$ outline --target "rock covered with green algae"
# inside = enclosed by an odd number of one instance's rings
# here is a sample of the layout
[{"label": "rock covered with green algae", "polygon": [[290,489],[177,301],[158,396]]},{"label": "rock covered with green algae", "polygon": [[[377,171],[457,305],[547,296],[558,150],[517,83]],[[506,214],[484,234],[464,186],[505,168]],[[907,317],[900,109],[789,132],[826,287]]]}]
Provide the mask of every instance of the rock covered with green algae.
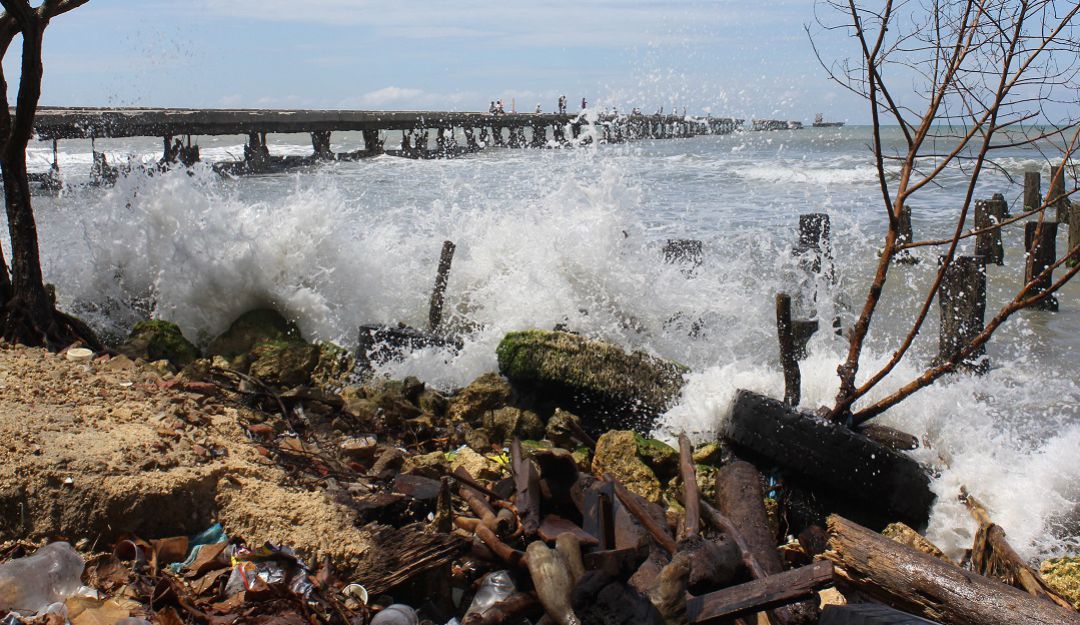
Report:
[{"label": "rock covered with green algae", "polygon": [[250,352],[252,360],[249,373],[271,386],[290,387],[308,384],[311,379],[311,375],[319,362],[320,350],[318,346],[286,341],[265,341],[257,344]]},{"label": "rock covered with green algae", "polygon": [[275,341],[301,343],[303,340],[298,327],[275,310],[269,309],[256,309],[243,314],[234,321],[227,330],[212,341],[207,348],[207,355],[218,355],[230,360],[249,352],[259,343]]},{"label": "rock covered with green algae", "polygon": [[452,397],[447,408],[447,414],[451,422],[458,423],[462,422],[479,424],[485,413],[496,410],[505,406],[510,402],[512,395],[512,389],[508,381],[497,373],[493,372],[480,376]]},{"label": "rock covered with green algae", "polygon": [[135,324],[127,340],[118,348],[118,352],[132,359],[142,359],[148,362],[166,360],[174,366],[182,368],[200,357],[198,349],[184,337],[179,327],[174,323],[162,320],[145,320]]},{"label": "rock covered with green algae", "polygon": [[623,484],[626,488],[653,503],[658,503],[661,498],[661,484],[655,473],[638,455],[638,436],[635,432],[613,430],[605,433],[598,439],[592,462],[592,472],[598,479],[609,473]]},{"label": "rock covered with green algae", "polygon": [[569,394],[573,400],[638,415],[658,415],[667,410],[679,396],[688,369],[682,365],[638,352],[627,353],[617,346],[563,331],[528,330],[508,333],[498,345],[497,354],[500,371],[513,382],[526,384],[550,392]]},{"label": "rock covered with green algae", "polygon": [[1040,567],[1040,574],[1046,583],[1061,596],[1071,602],[1074,608],[1080,609],[1080,556],[1066,556],[1043,561]]}]

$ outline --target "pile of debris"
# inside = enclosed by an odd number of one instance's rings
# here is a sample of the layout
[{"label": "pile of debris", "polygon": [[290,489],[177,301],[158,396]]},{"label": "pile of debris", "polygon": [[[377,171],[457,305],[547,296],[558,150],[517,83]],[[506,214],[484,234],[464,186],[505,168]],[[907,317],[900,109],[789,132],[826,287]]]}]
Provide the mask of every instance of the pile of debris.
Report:
[{"label": "pile of debris", "polygon": [[[774,623],[1078,623],[1080,617],[1053,576],[1053,587],[1018,557],[976,499],[965,497],[981,527],[969,563],[952,563],[912,528],[924,526],[933,500],[926,471],[896,447],[911,446],[911,437],[880,429],[856,432],[751,393],[741,392],[721,439],[694,446],[685,435],[674,446],[645,437],[650,419],[678,398],[684,367],[564,332],[512,332],[498,348],[500,370],[446,395],[416,380],[355,379],[353,355],[331,345],[309,345],[279,315],[247,314],[201,355],[170,324],[141,325],[117,356],[52,355],[20,348],[0,348],[4,364],[23,367],[20,377],[0,375],[0,414],[22,405],[18,418],[0,421],[13,469],[0,477],[3,533],[17,540],[0,551],[0,607],[6,622],[93,625],[277,623],[354,625],[399,623],[718,624],[765,618]],[[1063,579],[1077,569],[1059,561],[1052,572]]]}]

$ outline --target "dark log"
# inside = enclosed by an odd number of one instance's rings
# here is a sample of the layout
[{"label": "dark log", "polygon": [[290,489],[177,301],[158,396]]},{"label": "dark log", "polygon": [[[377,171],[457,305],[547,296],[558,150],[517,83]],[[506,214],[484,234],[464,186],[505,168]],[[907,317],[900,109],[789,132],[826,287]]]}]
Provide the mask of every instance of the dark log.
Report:
[{"label": "dark log", "polygon": [[436,507],[435,517],[433,522],[433,526],[436,532],[448,533],[452,530],[453,526],[452,494],[449,477],[445,476],[440,478],[440,484]]},{"label": "dark log", "polygon": [[979,525],[972,549],[971,566],[978,573],[1026,591],[1033,596],[1045,599],[1072,611],[1071,603],[1061,596],[1047,585],[1038,572],[1028,566],[1007,541],[1005,531],[991,520],[984,506],[975,498],[962,489],[962,499]]},{"label": "dark log", "polygon": [[730,619],[802,601],[814,597],[818,591],[833,584],[833,565],[823,561],[807,566],[689,599],[687,606],[687,614],[691,625],[720,625]]},{"label": "dark log", "polygon": [[761,484],[762,480],[760,473],[750,463],[743,461],[736,461],[721,468],[717,475],[717,510],[738,527],[746,543],[746,548],[760,564],[765,575],[773,575],[782,571],[782,563],[778,553],[776,539],[769,527],[767,515],[764,505],[764,495]]},{"label": "dark log", "polygon": [[925,526],[934,497],[929,488],[929,476],[922,466],[908,456],[892,450],[840,424],[830,422],[816,416],[799,412],[776,400],[742,389],[737,395],[731,418],[725,424],[724,436],[743,453],[760,459],[772,466],[778,465],[788,472],[787,482],[793,478],[813,486],[816,492],[833,495],[835,499],[857,509],[882,527],[891,520],[900,520],[918,529]]},{"label": "dark log", "polygon": [[743,564],[753,578],[757,579],[768,575],[752,551],[741,530],[734,522],[707,503],[702,500],[701,507],[705,519],[715,528],[723,532],[733,541],[740,551]]},{"label": "dark log", "polygon": [[872,599],[947,625],[1077,625],[1080,621],[1080,614],[1062,608],[1049,601],[1033,597],[1015,588],[965,570],[896,542],[841,517],[833,516],[828,520],[829,550],[825,555],[834,565],[838,583],[851,586]]},{"label": "dark log", "polygon": [[527,458],[522,453],[520,440],[515,437],[511,443],[511,465],[514,478],[516,495],[515,502],[524,533],[528,536],[535,534],[540,526],[540,490],[539,477],[535,465]]},{"label": "dark log", "polygon": [[865,423],[855,428],[856,431],[876,442],[897,451],[909,451],[920,448],[920,440],[915,436],[888,426],[874,423]]},{"label": "dark log", "polygon": [[[1027,296],[1033,296],[1048,290],[1052,284],[1052,271],[1048,272],[1042,278],[1037,278],[1040,274],[1054,263],[1056,259],[1056,241],[1058,224],[1050,221],[1039,222],[1033,221],[1025,224],[1025,248],[1027,252],[1027,257],[1025,265],[1025,284],[1035,282]],[[1049,295],[1035,304],[1033,308],[1050,311],[1057,311],[1059,307],[1057,299],[1054,295]]]},{"label": "dark log", "polygon": [[911,216],[912,211],[911,206],[905,204],[902,208],[898,224],[898,243],[909,243],[914,240]]},{"label": "dark log", "polygon": [[453,258],[456,247],[452,241],[444,241],[440,257],[436,278],[429,309],[429,330],[433,332],[437,330],[442,321],[443,309],[445,301],[444,297]]},{"label": "dark log", "polygon": [[1043,200],[1041,190],[1041,174],[1037,171],[1032,172],[1025,172],[1024,177],[1023,210],[1027,211],[1031,211],[1040,207]]},{"label": "dark log", "polygon": [[1002,202],[991,200],[976,200],[975,207],[974,226],[976,230],[987,230],[976,235],[975,255],[984,257],[986,262],[1003,266],[1004,256],[1004,249],[1002,241],[1000,227],[994,227],[1002,222],[1004,218]]},{"label": "dark log", "polygon": [[[986,302],[986,260],[980,256],[960,256],[953,259],[945,273],[938,296],[941,319],[939,334],[939,352],[935,362],[940,363],[952,359],[983,331]],[[980,346],[956,365],[958,370],[982,373],[988,370],[984,346]]]},{"label": "dark log", "polygon": [[695,469],[692,456],[693,452],[692,446],[686,434],[679,434],[680,475],[683,482],[684,492],[683,504],[685,508],[684,536],[689,538],[698,536],[701,518],[700,507],[700,498]]},{"label": "dark log", "polygon": [[793,406],[798,406],[801,395],[801,375],[793,333],[791,311],[791,297],[785,293],[778,293],[775,300],[777,333],[779,341],[780,356],[785,382],[785,402]]}]

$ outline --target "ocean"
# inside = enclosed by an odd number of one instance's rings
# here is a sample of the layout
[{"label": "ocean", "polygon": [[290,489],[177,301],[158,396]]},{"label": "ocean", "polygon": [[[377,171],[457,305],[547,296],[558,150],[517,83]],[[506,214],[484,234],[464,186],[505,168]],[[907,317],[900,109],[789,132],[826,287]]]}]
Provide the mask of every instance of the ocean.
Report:
[{"label": "ocean", "polygon": [[[782,397],[773,296],[783,290],[799,298],[796,316],[817,315],[826,329],[835,315],[849,328],[866,295],[887,221],[871,155],[869,127],[849,126],[543,150],[490,149],[461,159],[416,161],[384,156],[357,162],[329,163],[284,174],[221,179],[208,164],[242,156],[243,137],[198,138],[204,162],[194,169],[146,175],[137,166],[110,188],[87,187],[92,156],[89,141],[61,141],[58,166],[68,187],[58,195],[35,196],[46,279],[57,286],[62,307],[81,315],[107,336],[122,337],[136,320],[151,315],[177,322],[190,339],[204,344],[244,311],[270,305],[297,319],[305,337],[354,345],[359,324],[402,322],[422,328],[443,240],[458,244],[447,290],[448,323],[464,332],[465,346],[458,354],[430,348],[383,367],[388,376],[413,375],[448,390],[496,368],[495,347],[508,330],[559,326],[685,363],[693,369],[682,399],[656,426],[661,437],[685,430],[699,441],[715,435],[739,387]],[[932,485],[938,497],[927,535],[953,555],[970,546],[975,526],[957,496],[962,485],[983,500],[1021,554],[1034,560],[1080,547],[1080,387],[1075,349],[1080,345],[1080,285],[1069,285],[1059,293],[1060,312],[1021,311],[987,345],[992,368],[986,376],[951,376],[905,401],[877,420],[917,435],[927,443],[914,455],[941,470]],[[861,363],[864,377],[884,363],[906,331],[936,269],[936,249],[918,250],[919,264],[894,266]],[[911,201],[916,239],[948,237],[964,193],[965,172],[955,166]],[[836,367],[847,350],[845,340],[824,329],[815,335],[802,368],[804,409],[830,404],[838,387]],[[800,213],[829,213],[836,280],[807,278],[793,256]],[[1047,186],[1050,166],[1038,151],[1015,148],[996,154],[1001,170],[984,171],[975,197],[1003,193],[1014,213],[1019,209],[1024,170],[1039,169]],[[1018,225],[1005,230],[1006,264],[988,267],[988,319],[1020,286],[1023,273],[1023,228]],[[918,375],[937,353],[937,305],[911,352],[870,398],[879,398]],[[110,163],[149,163],[161,157],[161,139],[98,140]],[[696,239],[704,245],[699,267],[665,263],[662,248],[667,239]],[[271,154],[310,154],[308,136],[269,136]],[[32,170],[44,171],[53,158],[50,144],[33,143],[29,153]],[[361,146],[360,134],[336,133],[332,149],[349,152]],[[899,132],[886,128],[886,146],[899,147]],[[816,312],[806,308],[816,291]]]}]

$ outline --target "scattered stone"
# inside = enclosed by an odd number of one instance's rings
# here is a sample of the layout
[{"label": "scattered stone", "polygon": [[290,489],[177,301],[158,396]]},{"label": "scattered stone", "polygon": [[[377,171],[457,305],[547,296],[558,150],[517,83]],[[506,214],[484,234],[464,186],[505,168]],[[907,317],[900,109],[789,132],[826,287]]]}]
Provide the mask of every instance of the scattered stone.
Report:
[{"label": "scattered stone", "polygon": [[228,330],[213,340],[207,348],[207,354],[213,356],[221,356],[230,361],[249,352],[259,343],[274,341],[294,342],[298,343],[303,341],[298,327],[279,313],[271,309],[257,309],[243,314],[231,324]]},{"label": "scattered stone", "polygon": [[732,460],[733,456],[732,452],[728,446],[719,441],[712,441],[699,446],[692,454],[693,461],[697,464],[707,465],[718,468],[727,464]]},{"label": "scattered stone", "polygon": [[467,428],[465,432],[464,439],[466,445],[472,449],[482,453],[490,450],[492,445],[492,438],[490,432],[484,428]]},{"label": "scattered stone", "polygon": [[456,423],[466,422],[478,424],[485,412],[495,410],[508,404],[511,400],[512,390],[508,381],[495,372],[480,376],[450,399],[447,414],[451,422]]},{"label": "scattered stone", "polygon": [[251,351],[252,361],[249,371],[251,375],[272,386],[285,387],[293,387],[310,383],[312,373],[319,362],[320,350],[318,346],[301,343],[280,341],[258,343]]},{"label": "scattered stone", "polygon": [[435,479],[450,472],[450,461],[447,457],[447,453],[440,451],[436,451],[425,454],[408,456],[402,470],[405,473],[427,477]]},{"label": "scattered stone", "polygon": [[368,435],[360,437],[351,437],[346,439],[340,444],[340,448],[345,455],[351,458],[359,460],[369,460],[373,458],[377,450],[378,446],[377,439],[373,436]]},{"label": "scattered stone", "polygon": [[510,406],[505,406],[496,410],[485,412],[481,419],[482,426],[491,433],[493,442],[503,442],[515,437],[522,439],[536,439],[542,437],[544,433],[544,424],[538,415],[530,410],[524,410]]},{"label": "scattered stone", "polygon": [[638,457],[637,434],[632,431],[609,431],[602,435],[597,442],[595,454],[592,460],[592,474],[599,478],[609,473],[621,482],[626,488],[653,503],[659,503],[661,499],[661,485],[652,469]]},{"label": "scattered stone", "polygon": [[317,346],[319,350],[318,362],[311,374],[311,383],[320,387],[335,390],[347,384],[355,365],[355,359],[347,350],[331,342],[318,342]]},{"label": "scattered stone", "polygon": [[503,475],[502,467],[496,462],[487,458],[469,447],[464,447],[455,454],[450,463],[451,472],[463,466],[474,478],[491,481],[499,480]]},{"label": "scattered stone", "polygon": [[561,408],[556,408],[552,416],[547,423],[545,433],[546,438],[561,447],[568,448],[574,447],[582,441],[578,441],[574,433],[575,429],[571,424],[581,427],[581,419],[577,416]]},{"label": "scattered stone", "polygon": [[[688,369],[684,366],[639,352],[628,353],[614,345],[565,332],[532,330],[507,333],[496,350],[500,371],[516,384],[522,384],[546,395],[556,397],[560,404],[585,410],[600,419],[617,413],[623,422],[628,414],[650,419],[670,408],[679,395]],[[641,428],[646,431],[651,424],[642,422]]]},{"label": "scattered stone", "polygon": [[132,359],[141,359],[147,362],[166,360],[172,365],[179,368],[185,367],[199,357],[198,349],[184,337],[179,327],[173,323],[161,320],[147,320],[136,323],[126,341],[117,348],[118,352]]},{"label": "scattered stone", "polygon": [[1040,574],[1048,586],[1064,598],[1071,602],[1074,608],[1080,610],[1080,556],[1067,556],[1045,560],[1040,566]]}]

